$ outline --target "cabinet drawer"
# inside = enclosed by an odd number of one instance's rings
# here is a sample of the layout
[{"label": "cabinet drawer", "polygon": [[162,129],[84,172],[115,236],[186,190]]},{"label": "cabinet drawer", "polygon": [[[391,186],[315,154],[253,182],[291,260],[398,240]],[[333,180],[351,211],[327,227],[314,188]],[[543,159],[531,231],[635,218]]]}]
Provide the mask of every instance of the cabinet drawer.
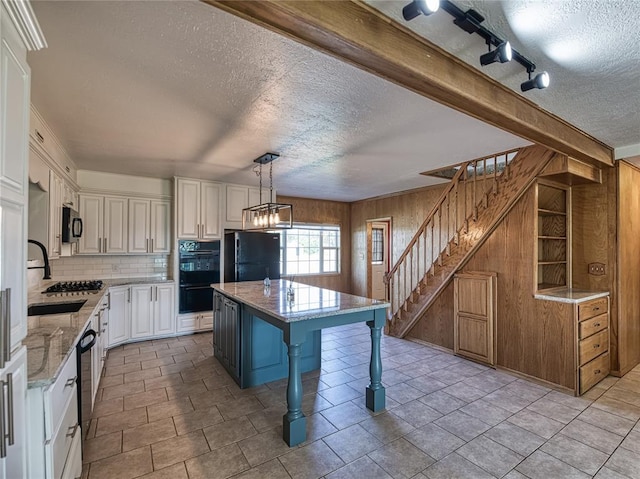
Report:
[{"label": "cabinet drawer", "polygon": [[[53,439],[45,448],[48,459],[47,463],[51,465],[52,479],[60,479],[64,470],[72,443],[76,437],[81,435],[81,431],[78,422],[77,403],[75,395],[70,402],[66,405],[61,425]],[[75,386],[72,393],[76,393]]]},{"label": "cabinet drawer", "polygon": [[603,354],[580,368],[580,375],[579,379],[580,385],[580,393],[581,395],[608,375],[609,371],[610,363],[609,353],[607,352]]},{"label": "cabinet drawer", "polygon": [[604,330],[579,342],[579,364],[583,365],[595,358],[609,349],[609,345],[608,330]]},{"label": "cabinet drawer", "polygon": [[579,323],[579,338],[581,340],[607,328],[608,326],[608,315],[606,313],[584,321]]},{"label": "cabinet drawer", "polygon": [[578,320],[582,321],[604,313],[608,312],[608,298],[605,297],[583,303],[578,305]]},{"label": "cabinet drawer", "polygon": [[79,430],[72,439],[69,452],[66,460],[62,474],[62,479],[75,479],[81,477],[82,473],[82,456],[81,434]]},{"label": "cabinet drawer", "polygon": [[49,439],[55,435],[63,415],[64,408],[73,394],[75,401],[75,390],[77,374],[76,369],[76,356],[74,350],[72,355],[68,358],[61,372],[53,385],[47,390],[45,399],[46,433],[46,438]]}]

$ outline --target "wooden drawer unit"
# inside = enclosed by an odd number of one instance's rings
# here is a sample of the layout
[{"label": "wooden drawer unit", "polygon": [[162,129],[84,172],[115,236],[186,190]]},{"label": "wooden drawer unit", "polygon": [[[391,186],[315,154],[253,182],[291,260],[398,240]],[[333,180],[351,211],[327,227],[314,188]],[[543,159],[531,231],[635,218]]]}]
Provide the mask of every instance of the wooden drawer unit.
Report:
[{"label": "wooden drawer unit", "polygon": [[583,321],[591,318],[608,312],[608,297],[603,297],[605,298],[600,298],[590,301],[582,303],[578,305],[578,320]]},{"label": "wooden drawer unit", "polygon": [[586,338],[596,333],[606,329],[608,326],[608,316],[606,313],[601,315],[582,321],[578,324],[579,339],[581,340]]},{"label": "wooden drawer unit", "polygon": [[579,342],[579,365],[581,366],[585,364],[609,349],[609,339],[608,330],[604,330],[587,338]]},{"label": "wooden drawer unit", "polygon": [[582,366],[579,371],[580,376],[579,381],[579,394],[582,394],[606,377],[609,373],[610,361],[609,352],[603,354],[595,359]]}]

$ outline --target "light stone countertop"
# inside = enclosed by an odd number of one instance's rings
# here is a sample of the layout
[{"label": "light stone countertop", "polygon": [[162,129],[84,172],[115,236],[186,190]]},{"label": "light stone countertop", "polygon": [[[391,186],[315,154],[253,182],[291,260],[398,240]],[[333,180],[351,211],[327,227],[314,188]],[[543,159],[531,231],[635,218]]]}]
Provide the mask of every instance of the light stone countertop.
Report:
[{"label": "light stone countertop", "polygon": [[75,346],[91,320],[92,314],[97,305],[102,303],[104,297],[108,291],[109,287],[140,284],[155,284],[173,282],[173,280],[164,278],[151,277],[149,278],[127,278],[103,280],[103,287],[98,293],[77,293],[45,294],[41,293],[48,287],[58,281],[48,280],[29,290],[28,295],[28,305],[48,303],[47,304],[85,300],[87,301],[77,313],[58,314],[28,317],[28,333],[22,344],[27,346],[28,388],[46,387],[55,381],[67,359],[76,353]]},{"label": "light stone countertop", "polygon": [[566,288],[533,295],[537,299],[552,301],[575,304],[609,296],[609,292],[599,292],[580,289]]},{"label": "light stone countertop", "polygon": [[[237,301],[248,305],[271,316],[286,322],[293,322],[338,315],[346,313],[372,310],[390,307],[389,303],[312,286],[280,279],[282,280],[271,280],[271,286],[267,289],[262,281],[253,281],[212,284],[211,287]],[[288,301],[286,290],[289,285],[292,285],[294,292],[294,301]]]}]

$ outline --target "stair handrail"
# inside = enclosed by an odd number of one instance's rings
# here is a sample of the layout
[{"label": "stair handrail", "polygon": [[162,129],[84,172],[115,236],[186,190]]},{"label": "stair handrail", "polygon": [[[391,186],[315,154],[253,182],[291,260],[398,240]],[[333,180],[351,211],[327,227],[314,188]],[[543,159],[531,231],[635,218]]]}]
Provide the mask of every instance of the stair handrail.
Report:
[{"label": "stair handrail", "polygon": [[[410,255],[413,261],[413,252],[420,239],[425,235],[425,251],[422,255],[426,255],[426,229],[432,224],[432,237],[434,233],[435,216],[440,210],[438,238],[438,256],[447,250],[448,242],[452,239],[448,237],[443,249],[441,241],[442,237],[441,226],[442,207],[447,201],[447,209],[450,205],[449,195],[455,190],[457,199],[457,188],[462,179],[468,180],[469,176],[468,169],[473,164],[474,186],[471,213],[467,216],[466,202],[467,188],[465,184],[465,202],[464,217],[460,227],[458,227],[457,218],[458,214],[456,203],[454,238],[462,228],[467,226],[467,222],[471,216],[476,217],[479,203],[476,199],[476,183],[478,175],[478,164],[482,162],[484,166],[482,172],[483,179],[486,180],[486,160],[494,158],[494,165],[493,178],[495,187],[497,176],[497,162],[499,157],[505,156],[505,171],[509,163],[509,155],[518,153],[521,148],[516,148],[470,160],[459,165],[460,167],[430,211],[394,265],[384,276],[384,281],[389,289],[388,294],[391,305],[390,316],[393,317],[408,300],[416,286],[413,282],[413,265],[411,269],[410,280],[412,284],[407,295],[407,277],[406,265],[403,286],[406,296],[395,301],[395,293],[391,290],[394,276]],[[426,275],[428,270],[432,268],[436,261],[433,257],[433,253],[436,244],[432,244],[429,268],[424,265],[424,274]],[[483,183],[483,188],[486,194],[486,184]],[[451,232],[447,225],[447,236]],[[420,255],[419,244],[416,251]],[[450,218],[446,217],[448,223]],[[420,269],[419,265],[415,268]]]}]

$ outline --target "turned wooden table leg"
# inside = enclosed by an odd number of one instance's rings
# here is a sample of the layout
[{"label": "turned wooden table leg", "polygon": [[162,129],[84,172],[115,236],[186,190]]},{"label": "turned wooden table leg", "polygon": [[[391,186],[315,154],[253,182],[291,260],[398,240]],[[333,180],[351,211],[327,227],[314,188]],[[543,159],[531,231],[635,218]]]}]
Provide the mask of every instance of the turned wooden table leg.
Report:
[{"label": "turned wooden table leg", "polygon": [[382,385],[381,381],[382,373],[382,364],[380,350],[380,345],[382,330],[384,323],[384,310],[380,310],[382,314],[375,313],[375,319],[366,323],[370,327],[371,333],[371,348],[370,371],[370,384],[366,389],[366,407],[372,411],[377,412],[384,409],[386,404],[385,396],[385,389]]},{"label": "turned wooden table leg", "polygon": [[302,382],[300,368],[300,358],[301,344],[288,344],[289,368],[289,374],[287,390],[287,395],[288,411],[283,417],[283,438],[289,446],[294,446],[305,441],[306,437],[306,418],[302,411],[302,399],[303,395],[302,388]]}]

